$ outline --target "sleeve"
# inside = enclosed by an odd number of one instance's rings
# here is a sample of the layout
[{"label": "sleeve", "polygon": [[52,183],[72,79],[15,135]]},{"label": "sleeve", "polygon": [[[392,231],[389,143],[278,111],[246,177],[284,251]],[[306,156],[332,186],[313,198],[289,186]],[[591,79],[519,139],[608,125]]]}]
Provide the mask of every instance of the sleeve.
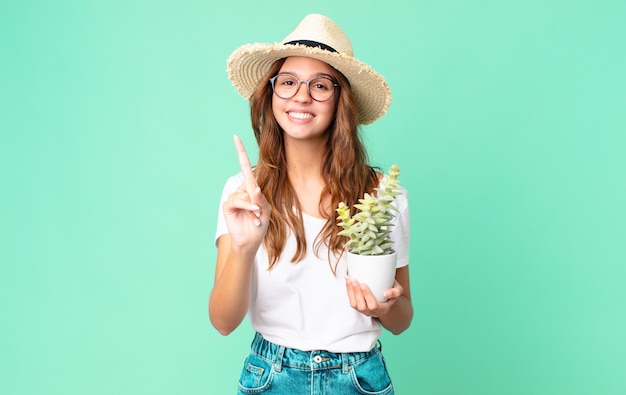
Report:
[{"label": "sleeve", "polygon": [[223,212],[222,208],[222,204],[227,200],[229,195],[236,191],[239,186],[243,183],[243,177],[242,172],[236,175],[229,178],[224,185],[221,197],[218,211],[216,232],[215,233],[214,243],[216,244],[219,237],[225,234],[229,233],[228,229]]},{"label": "sleeve", "polygon": [[397,267],[402,267],[408,265],[409,261],[410,241],[410,217],[408,201],[408,192],[402,187],[402,193],[396,197],[396,207],[398,211],[395,219],[396,221],[391,233],[391,239],[393,242],[393,248],[398,252],[397,263]]}]

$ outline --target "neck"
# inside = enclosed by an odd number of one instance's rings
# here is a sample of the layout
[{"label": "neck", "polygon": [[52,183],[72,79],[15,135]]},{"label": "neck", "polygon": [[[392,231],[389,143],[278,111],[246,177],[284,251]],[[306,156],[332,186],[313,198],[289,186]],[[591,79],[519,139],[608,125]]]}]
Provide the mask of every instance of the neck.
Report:
[{"label": "neck", "polygon": [[290,180],[306,179],[317,178],[321,178],[322,172],[323,159],[326,151],[326,140],[285,140],[285,149],[287,168]]},{"label": "neck", "polygon": [[[326,145],[325,141],[306,141],[298,140],[296,141],[286,141],[285,144],[288,178],[293,188],[302,211],[310,215],[321,218],[325,216],[320,211],[320,200],[322,191],[326,184],[322,174],[323,159],[326,149]],[[327,205],[327,202],[322,202],[322,205]]]}]

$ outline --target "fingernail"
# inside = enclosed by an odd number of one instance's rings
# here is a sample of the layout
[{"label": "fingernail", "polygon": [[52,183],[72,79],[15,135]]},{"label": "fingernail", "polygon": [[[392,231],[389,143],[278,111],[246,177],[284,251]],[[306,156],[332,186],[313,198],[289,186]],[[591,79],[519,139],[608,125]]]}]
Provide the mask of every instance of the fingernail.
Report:
[{"label": "fingernail", "polygon": [[259,227],[261,224],[261,220],[257,218],[254,221],[255,226]]}]

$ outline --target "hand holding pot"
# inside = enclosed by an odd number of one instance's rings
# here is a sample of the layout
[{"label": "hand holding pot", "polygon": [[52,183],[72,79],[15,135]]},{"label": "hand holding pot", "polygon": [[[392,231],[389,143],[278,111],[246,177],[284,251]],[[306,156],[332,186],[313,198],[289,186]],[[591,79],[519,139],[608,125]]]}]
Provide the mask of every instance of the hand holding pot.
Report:
[{"label": "hand holding pot", "polygon": [[387,299],[386,301],[379,301],[372,293],[367,285],[359,282],[355,279],[349,276],[346,276],[346,287],[351,307],[368,316],[377,317],[387,314],[395,302],[403,293],[403,288],[398,281],[394,281],[393,287],[385,291],[384,294]]}]

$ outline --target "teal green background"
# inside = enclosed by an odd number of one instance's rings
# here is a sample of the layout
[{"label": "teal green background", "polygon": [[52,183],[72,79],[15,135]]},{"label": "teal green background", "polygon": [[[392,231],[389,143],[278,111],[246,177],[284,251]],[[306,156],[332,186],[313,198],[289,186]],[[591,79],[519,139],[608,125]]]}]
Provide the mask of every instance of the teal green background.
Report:
[{"label": "teal green background", "polygon": [[247,320],[229,337],[221,337],[210,325],[206,311],[216,253],[212,240],[224,179],[239,170],[231,135],[241,135],[253,159],[257,156],[245,103],[226,77],[226,58],[241,43],[280,41],[309,11],[328,14],[349,34],[358,57],[386,76],[395,96],[388,115],[362,130],[375,166],[400,165],[412,208],[411,277],[415,316],[410,330],[399,336],[383,335],[384,350],[398,394],[485,395],[626,394],[626,3],[622,1],[339,1],[295,2],[123,1],[3,1],[0,7],[0,394],[232,394],[253,333]]}]

